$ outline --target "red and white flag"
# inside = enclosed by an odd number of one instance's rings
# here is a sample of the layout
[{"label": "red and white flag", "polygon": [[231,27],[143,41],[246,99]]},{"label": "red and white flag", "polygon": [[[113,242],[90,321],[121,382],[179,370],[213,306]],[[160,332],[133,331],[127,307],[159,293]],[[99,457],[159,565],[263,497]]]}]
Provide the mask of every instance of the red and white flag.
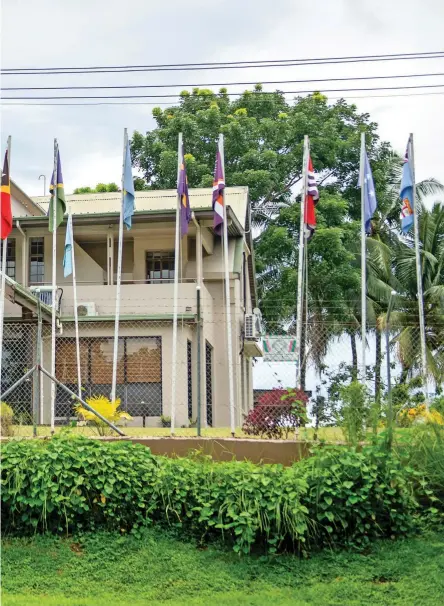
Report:
[{"label": "red and white flag", "polygon": [[304,219],[308,237],[309,240],[313,235],[316,227],[316,218],[315,207],[319,199],[319,195],[312,162],[310,155],[308,159],[307,176],[307,190],[305,204],[305,215]]}]

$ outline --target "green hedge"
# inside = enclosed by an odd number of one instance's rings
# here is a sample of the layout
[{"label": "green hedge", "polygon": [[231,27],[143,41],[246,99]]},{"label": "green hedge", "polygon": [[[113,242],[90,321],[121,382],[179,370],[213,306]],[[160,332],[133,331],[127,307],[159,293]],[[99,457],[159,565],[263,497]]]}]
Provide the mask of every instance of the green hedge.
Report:
[{"label": "green hedge", "polygon": [[214,463],[205,457],[175,459],[153,456],[148,448],[128,442],[103,442],[80,437],[57,437],[47,441],[11,441],[2,447],[2,521],[4,533],[27,534],[36,532],[73,533],[102,528],[137,533],[145,525],[154,523],[171,526],[207,541],[221,538],[232,545],[235,551],[249,552],[254,545],[273,551],[283,548],[307,551],[326,545],[362,545],[375,538],[404,534],[411,528],[416,503],[412,496],[407,472],[388,454],[371,447],[359,452],[338,447],[322,447],[311,458],[290,467],[275,465],[257,465],[246,462]]}]

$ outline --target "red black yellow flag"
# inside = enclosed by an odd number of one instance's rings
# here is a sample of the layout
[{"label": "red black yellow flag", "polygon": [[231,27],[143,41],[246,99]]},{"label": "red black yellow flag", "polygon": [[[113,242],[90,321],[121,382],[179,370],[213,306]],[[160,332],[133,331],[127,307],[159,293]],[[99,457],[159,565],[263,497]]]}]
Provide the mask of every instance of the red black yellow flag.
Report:
[{"label": "red black yellow flag", "polygon": [[6,150],[1,179],[1,189],[0,212],[1,217],[0,228],[0,237],[2,240],[7,238],[12,229],[13,220],[12,219],[11,198],[10,189],[10,180],[8,156],[8,152]]}]

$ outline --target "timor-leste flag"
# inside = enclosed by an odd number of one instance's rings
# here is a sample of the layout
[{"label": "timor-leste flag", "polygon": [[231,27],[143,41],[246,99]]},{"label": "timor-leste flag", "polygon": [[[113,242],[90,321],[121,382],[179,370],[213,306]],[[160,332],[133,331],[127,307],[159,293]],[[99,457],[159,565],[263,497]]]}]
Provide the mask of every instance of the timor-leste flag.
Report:
[{"label": "timor-leste flag", "polygon": [[12,229],[12,211],[11,204],[10,181],[9,163],[8,156],[8,151],[6,151],[3,165],[1,181],[1,200],[0,202],[1,216],[0,237],[2,240],[7,238]]}]

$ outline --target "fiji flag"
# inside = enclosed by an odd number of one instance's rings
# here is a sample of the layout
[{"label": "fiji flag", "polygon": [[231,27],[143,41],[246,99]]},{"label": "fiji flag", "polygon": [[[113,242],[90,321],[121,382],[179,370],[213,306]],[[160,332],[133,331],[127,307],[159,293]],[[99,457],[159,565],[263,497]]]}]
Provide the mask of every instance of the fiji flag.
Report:
[{"label": "fiji flag", "polygon": [[413,215],[414,202],[413,197],[413,177],[410,157],[411,139],[409,138],[405,155],[402,173],[400,196],[402,204],[400,217],[401,221],[401,229],[403,233],[407,233],[412,227],[414,218]]},{"label": "fiji flag", "polygon": [[64,252],[63,262],[64,272],[64,277],[67,277],[73,273],[72,257],[73,239],[73,234],[72,215],[69,213],[68,218],[66,232]]},{"label": "fiji flag", "polygon": [[188,228],[191,217],[191,211],[188,188],[188,184],[184,154],[183,144],[180,151],[181,156],[180,159],[180,168],[178,186],[178,194],[180,201],[180,232],[182,237],[188,234]]},{"label": "fiji flag", "polygon": [[135,195],[133,177],[132,178],[131,158],[129,142],[127,139],[125,155],[124,174],[123,187],[124,191],[123,204],[123,221],[129,231],[132,226],[132,218],[134,214],[135,206]]},{"label": "fiji flag", "polygon": [[377,203],[372,173],[366,150],[364,152],[363,182],[364,194],[364,213],[365,231],[367,234],[371,234],[371,220],[376,209]]}]

